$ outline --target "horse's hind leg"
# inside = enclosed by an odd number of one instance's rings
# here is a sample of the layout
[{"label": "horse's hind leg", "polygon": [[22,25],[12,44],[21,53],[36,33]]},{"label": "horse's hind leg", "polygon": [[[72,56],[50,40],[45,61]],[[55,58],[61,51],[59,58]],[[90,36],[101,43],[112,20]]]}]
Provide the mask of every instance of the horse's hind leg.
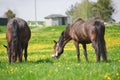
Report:
[{"label": "horse's hind leg", "polygon": [[97,62],[100,62],[100,55],[97,44],[95,41],[92,41],[93,48],[95,49]]},{"label": "horse's hind leg", "polygon": [[79,44],[78,42],[74,41],[74,42],[76,49],[77,54],[78,62],[80,62],[80,55]]},{"label": "horse's hind leg", "polygon": [[104,40],[104,45],[102,53],[102,57],[104,61],[107,61],[107,57],[106,52],[107,54],[106,49],[106,45]]},{"label": "horse's hind leg", "polygon": [[96,54],[97,58],[97,62],[100,62],[100,54],[98,50],[97,51],[97,56]]},{"label": "horse's hind leg", "polygon": [[22,53],[23,49],[20,49],[18,55],[19,62],[22,62]]},{"label": "horse's hind leg", "polygon": [[24,56],[26,62],[27,60],[27,53],[28,43],[26,43],[25,45],[25,49]]},{"label": "horse's hind leg", "polygon": [[17,55],[19,56],[19,62],[22,62],[22,54]]},{"label": "horse's hind leg", "polygon": [[82,44],[84,51],[84,55],[86,59],[87,62],[88,60],[86,47],[86,44]]}]

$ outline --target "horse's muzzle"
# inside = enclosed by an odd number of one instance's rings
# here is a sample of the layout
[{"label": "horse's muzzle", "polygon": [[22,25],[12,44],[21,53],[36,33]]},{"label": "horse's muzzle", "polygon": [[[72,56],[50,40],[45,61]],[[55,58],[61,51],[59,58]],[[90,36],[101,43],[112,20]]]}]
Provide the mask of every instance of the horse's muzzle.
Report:
[{"label": "horse's muzzle", "polygon": [[57,57],[54,53],[52,56],[52,58],[57,59],[58,59],[58,55]]}]

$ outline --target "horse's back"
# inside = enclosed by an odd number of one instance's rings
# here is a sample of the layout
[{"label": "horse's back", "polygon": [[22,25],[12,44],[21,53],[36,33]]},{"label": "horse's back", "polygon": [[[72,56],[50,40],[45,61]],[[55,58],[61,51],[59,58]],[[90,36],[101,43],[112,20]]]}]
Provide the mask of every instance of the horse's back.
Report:
[{"label": "horse's back", "polygon": [[27,22],[21,19],[18,19],[19,29],[20,36],[19,34],[19,36],[22,42],[23,41],[24,42],[29,41],[29,40],[31,36],[31,32],[27,23]]},{"label": "horse's back", "polygon": [[12,18],[14,19],[10,19],[7,24],[7,28],[6,37],[8,42],[10,42],[12,39],[12,34],[13,22],[16,21],[18,25],[18,32],[16,32],[20,35],[18,36],[20,41],[24,42],[28,42],[30,38],[31,34],[31,32],[26,21],[22,19],[18,18]]},{"label": "horse's back", "polygon": [[[85,22],[85,26],[84,26],[86,29],[86,31],[89,37],[89,39],[92,43],[92,41],[96,41],[97,39],[98,33],[98,29],[97,29],[99,26],[102,27],[102,30],[104,34],[105,28],[104,21],[103,20],[98,18],[99,19],[92,19],[88,21]],[[104,35],[103,36],[104,38]]]},{"label": "horse's back", "polygon": [[100,19],[92,19],[85,22],[84,20],[80,19],[77,20],[77,21],[70,26],[71,27],[70,34],[73,40],[77,41],[81,43],[91,43],[92,40],[95,40],[97,35],[95,23],[98,22],[96,21],[100,22],[101,25],[104,25],[103,22],[104,24],[104,21]]},{"label": "horse's back", "polygon": [[74,23],[72,24],[70,34],[73,40],[77,41],[81,43],[90,43],[90,40],[88,34],[88,30],[85,26],[85,21],[81,20],[83,19],[79,19]]}]

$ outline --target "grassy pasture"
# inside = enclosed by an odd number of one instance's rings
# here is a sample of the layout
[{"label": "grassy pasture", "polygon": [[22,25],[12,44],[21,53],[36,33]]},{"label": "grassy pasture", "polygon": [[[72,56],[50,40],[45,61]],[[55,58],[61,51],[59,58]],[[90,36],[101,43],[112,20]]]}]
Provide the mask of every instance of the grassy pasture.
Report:
[{"label": "grassy pasture", "polygon": [[53,44],[54,46],[53,40],[58,40],[59,37],[61,32],[65,29],[65,26],[44,27],[44,28],[35,27],[31,27],[32,34],[31,39],[29,43],[28,52],[28,61],[26,62],[18,63],[18,62],[14,64],[8,64],[7,54],[6,53],[6,49],[1,45],[6,44],[5,34],[6,30],[6,27],[2,26],[0,26],[0,80],[120,80],[120,26],[112,26],[106,27],[106,34],[105,36],[107,48],[108,62],[105,62],[101,61],[100,63],[96,63],[96,58],[94,50],[91,45],[92,44],[87,45],[88,56],[89,62],[86,62],[83,54],[83,50],[81,47],[81,61],[79,64],[77,61],[75,48],[73,44],[73,41],[71,41],[65,46],[65,50],[63,54],[61,55],[60,59],[56,60],[57,59],[52,59],[51,57],[53,50]]}]

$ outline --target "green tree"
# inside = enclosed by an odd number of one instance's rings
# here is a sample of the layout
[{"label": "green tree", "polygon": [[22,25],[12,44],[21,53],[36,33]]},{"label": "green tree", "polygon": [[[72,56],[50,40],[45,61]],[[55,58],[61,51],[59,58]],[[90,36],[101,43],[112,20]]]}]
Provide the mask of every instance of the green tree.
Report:
[{"label": "green tree", "polygon": [[66,11],[66,13],[72,20],[73,21],[76,15],[75,16],[75,11],[77,7],[77,2],[75,5],[71,5],[69,10]]},{"label": "green tree", "polygon": [[79,18],[83,18],[85,20],[89,20],[87,19],[91,18],[92,14],[92,7],[93,3],[88,1],[89,0],[85,0],[81,3],[76,3],[75,5],[71,5],[70,9],[66,11],[66,14],[69,16],[71,16],[73,21],[74,21]]},{"label": "green tree", "polygon": [[113,13],[115,9],[113,8],[112,1],[110,0],[98,0],[98,2],[97,3],[93,5],[93,13],[95,16],[96,17],[100,17],[104,19],[105,21],[109,21],[113,20],[112,17],[112,13]]},{"label": "green tree", "polygon": [[113,20],[111,16],[112,16],[112,14],[114,11],[113,4],[112,6],[112,1],[110,0],[98,0],[98,2],[97,3],[91,2],[88,1],[90,0],[83,0],[83,2],[79,3],[74,4],[76,5],[71,5],[70,9],[66,11],[66,13],[69,17],[70,15],[73,21],[74,21],[79,18],[84,18],[82,19],[87,20],[91,18],[98,17],[102,18],[106,21],[110,21]]},{"label": "green tree", "polygon": [[5,12],[6,17],[9,19],[10,19],[16,16],[15,13],[14,14],[12,10],[7,10],[9,11]]},{"label": "green tree", "polygon": [[75,5],[71,5],[70,9],[66,11],[66,14],[69,16],[71,16],[73,21],[74,21],[79,18],[84,18],[82,19],[87,20],[92,17],[93,13],[92,15],[92,9],[93,3],[91,2],[88,1],[90,0],[85,0],[81,3],[76,3]]}]

